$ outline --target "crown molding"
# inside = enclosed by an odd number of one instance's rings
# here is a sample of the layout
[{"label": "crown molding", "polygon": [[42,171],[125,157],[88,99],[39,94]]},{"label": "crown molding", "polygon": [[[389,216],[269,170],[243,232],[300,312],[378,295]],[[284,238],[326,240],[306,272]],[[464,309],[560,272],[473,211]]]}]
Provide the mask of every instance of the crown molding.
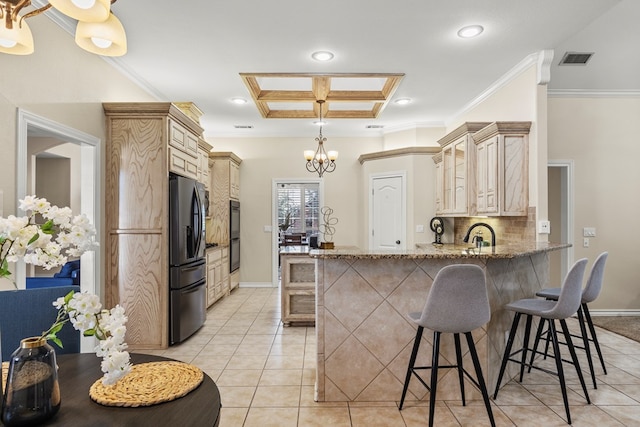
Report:
[{"label": "crown molding", "polygon": [[549,98],[631,98],[640,97],[640,90],[594,90],[572,89],[562,89],[554,90],[550,89],[546,92]]}]

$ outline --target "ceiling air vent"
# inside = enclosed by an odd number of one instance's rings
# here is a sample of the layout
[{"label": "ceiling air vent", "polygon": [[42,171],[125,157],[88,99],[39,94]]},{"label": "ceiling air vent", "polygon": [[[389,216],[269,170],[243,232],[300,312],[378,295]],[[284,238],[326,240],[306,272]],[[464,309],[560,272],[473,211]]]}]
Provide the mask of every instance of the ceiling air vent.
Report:
[{"label": "ceiling air vent", "polygon": [[586,64],[594,54],[593,52],[566,52],[560,61],[559,65],[586,65]]},{"label": "ceiling air vent", "polygon": [[234,125],[234,128],[237,129],[253,129],[253,126],[251,125]]},{"label": "ceiling air vent", "polygon": [[381,129],[385,127],[382,125],[366,125],[365,128],[368,129]]}]

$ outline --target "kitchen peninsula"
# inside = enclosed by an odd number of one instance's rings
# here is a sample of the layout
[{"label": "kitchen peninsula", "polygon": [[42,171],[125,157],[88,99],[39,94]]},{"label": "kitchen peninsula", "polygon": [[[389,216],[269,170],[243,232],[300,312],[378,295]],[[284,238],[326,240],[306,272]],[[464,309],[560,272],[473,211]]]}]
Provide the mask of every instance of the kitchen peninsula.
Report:
[{"label": "kitchen peninsula", "polygon": [[[421,311],[434,278],[443,266],[458,263],[472,263],[481,266],[485,271],[492,318],[484,327],[473,332],[487,386],[493,392],[505,343],[505,335],[511,324],[510,314],[502,308],[506,303],[522,298],[533,296],[538,289],[548,285],[549,269],[548,252],[569,247],[569,244],[538,243],[532,242],[501,245],[472,250],[466,245],[425,245],[414,250],[400,251],[370,251],[351,248],[311,251],[310,256],[316,259],[316,269],[317,401],[392,401],[400,398],[415,332],[415,328],[405,315],[409,312]],[[438,394],[439,399],[459,398],[458,378],[455,370],[443,370],[439,373]],[[440,364],[456,364],[452,334],[445,334],[442,338]],[[421,348],[418,363],[429,366],[432,333],[425,333],[423,339],[428,343]],[[418,382],[411,382],[409,400],[422,399],[428,391]],[[480,393],[468,382],[468,399],[480,399]],[[473,366],[464,344],[464,364]],[[515,370],[507,373],[512,378]]]}]

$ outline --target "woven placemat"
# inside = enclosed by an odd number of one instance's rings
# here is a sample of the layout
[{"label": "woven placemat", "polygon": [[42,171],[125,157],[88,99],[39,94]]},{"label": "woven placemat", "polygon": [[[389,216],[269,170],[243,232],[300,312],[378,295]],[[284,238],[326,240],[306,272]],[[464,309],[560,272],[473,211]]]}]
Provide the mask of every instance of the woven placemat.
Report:
[{"label": "woven placemat", "polygon": [[174,361],[162,361],[160,362],[151,362],[133,365],[130,373],[111,386],[104,386],[101,379],[97,380],[91,387],[89,392],[91,399],[102,405],[109,406],[131,407],[148,406],[177,399],[187,394],[200,385],[204,377],[203,371],[196,367],[186,363]]}]

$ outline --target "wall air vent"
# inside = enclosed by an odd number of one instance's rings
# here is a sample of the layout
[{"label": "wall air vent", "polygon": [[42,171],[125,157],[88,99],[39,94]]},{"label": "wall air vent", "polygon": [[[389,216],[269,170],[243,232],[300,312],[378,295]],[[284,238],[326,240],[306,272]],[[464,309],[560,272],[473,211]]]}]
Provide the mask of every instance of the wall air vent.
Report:
[{"label": "wall air vent", "polygon": [[234,125],[234,128],[237,129],[253,129],[253,126],[251,125]]},{"label": "wall air vent", "polygon": [[365,128],[368,129],[381,129],[385,127],[382,125],[366,125]]},{"label": "wall air vent", "polygon": [[594,53],[592,52],[566,52],[560,61],[559,65],[586,65]]}]

